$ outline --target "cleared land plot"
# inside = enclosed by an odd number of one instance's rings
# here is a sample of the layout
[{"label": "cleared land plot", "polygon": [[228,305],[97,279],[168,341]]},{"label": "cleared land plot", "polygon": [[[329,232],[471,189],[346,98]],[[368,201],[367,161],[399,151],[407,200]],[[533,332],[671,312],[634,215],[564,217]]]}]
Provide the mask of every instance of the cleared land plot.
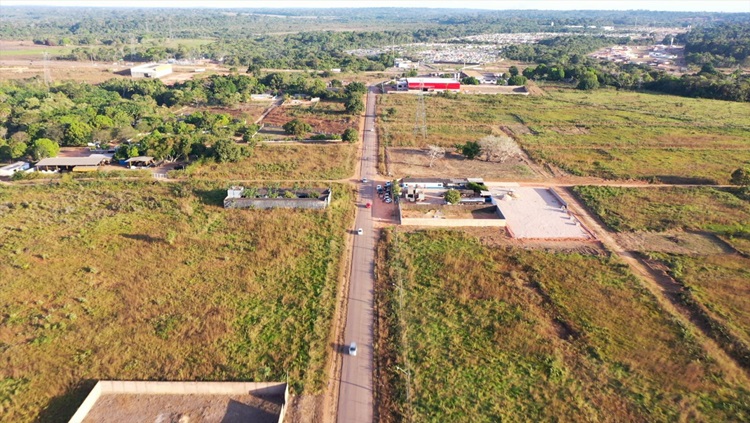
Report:
[{"label": "cleared land plot", "polygon": [[323,387],[344,234],[341,228],[351,227],[354,212],[351,188],[335,184],[332,205],[323,212],[284,210],[224,210],[221,205],[227,189],[223,183],[85,182],[75,183],[0,187],[0,272],[3,281],[0,295],[0,386],[3,420],[18,422],[66,422],[92,387],[91,380],[156,380],[275,381],[288,379],[293,391],[314,394]]},{"label": "cleared land plot", "polygon": [[464,205],[447,206],[425,205],[406,205],[402,204],[402,216],[406,218],[423,218],[446,219],[499,219],[499,218],[494,206],[488,206],[482,205],[478,206]]},{"label": "cleared land plot", "polygon": [[481,160],[468,160],[461,155],[454,152],[447,152],[444,158],[435,161],[433,167],[429,167],[429,160],[425,153],[425,149],[402,147],[394,148],[389,146],[387,155],[391,173],[396,176],[456,178],[470,176],[480,176],[489,180],[530,180],[539,179],[522,160],[510,160],[505,163],[489,162]]},{"label": "cleared land plot", "polygon": [[750,240],[750,201],[741,198],[737,190],[719,189],[705,187],[693,188],[672,187],[668,188],[631,188],[596,186],[579,186],[572,189],[612,230],[620,232],[647,231],[658,232],[677,229],[709,231],[726,237],[731,244],[737,241],[741,243]]},{"label": "cleared land plot", "polygon": [[428,135],[426,140],[413,136],[416,96],[383,95],[379,97],[379,127],[386,132],[385,140],[389,146],[422,146],[427,143],[449,146],[479,139],[487,135],[505,133],[514,135],[531,157],[541,162],[550,162],[576,175],[621,178],[657,179],[667,182],[726,182],[734,169],[750,163],[750,128],[745,117],[750,115],[750,104],[662,95],[603,90],[587,93],[574,90],[550,90],[550,95],[525,97],[481,95],[429,96],[425,98]]},{"label": "cleared land plot", "polygon": [[272,125],[281,126],[294,119],[298,119],[309,124],[313,128],[313,132],[332,134],[341,134],[348,128],[357,128],[359,121],[359,117],[346,113],[343,103],[330,101],[321,101],[316,103],[301,105],[285,105],[275,109],[264,118],[263,123]]},{"label": "cleared land plot", "polygon": [[194,178],[237,180],[332,180],[343,179],[353,175],[357,149],[356,145],[348,144],[300,145],[276,145],[262,144],[254,148],[252,156],[236,163],[216,163],[211,161],[193,164],[186,170],[187,174]]},{"label": "cleared land plot", "polygon": [[84,423],[158,422],[177,422],[186,420],[190,422],[252,423],[278,423],[283,396],[272,401],[250,395],[182,395],[158,394],[148,395],[102,395],[84,420]]},{"label": "cleared land plot", "polygon": [[490,190],[497,199],[498,206],[506,218],[508,228],[512,231],[514,238],[556,238],[589,239],[590,235],[577,220],[562,209],[563,204],[546,188],[534,188],[530,187],[512,188],[514,196],[508,195],[509,189],[496,188],[494,187]]},{"label": "cleared land plot", "polygon": [[[606,257],[484,246],[478,239],[457,231],[420,231],[408,233],[388,232],[381,246],[378,293],[379,336],[382,382],[380,386],[382,421],[461,421],[484,422],[509,421],[708,421],[747,420],[750,416],[750,405],[746,400],[750,392],[743,374],[724,373],[695,341],[689,329],[677,324],[627,270],[626,266]],[[400,369],[410,373],[410,384]]]}]

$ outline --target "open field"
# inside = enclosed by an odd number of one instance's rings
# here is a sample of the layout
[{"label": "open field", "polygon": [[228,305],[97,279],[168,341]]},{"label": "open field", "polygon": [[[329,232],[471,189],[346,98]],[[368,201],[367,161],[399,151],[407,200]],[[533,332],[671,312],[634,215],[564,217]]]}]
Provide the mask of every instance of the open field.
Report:
[{"label": "open field", "polygon": [[750,201],[740,198],[735,190],[723,190],[705,187],[697,188],[630,188],[595,186],[579,186],[574,188],[574,192],[612,229],[619,232],[646,231],[658,232],[675,229],[709,231],[740,241],[750,239]]},{"label": "open field", "polygon": [[378,291],[378,347],[381,354],[377,367],[382,379],[378,388],[381,421],[582,421],[741,421],[750,418],[748,383],[743,373],[724,372],[704,351],[690,331],[671,318],[623,265],[607,257],[502,247],[489,249],[476,238],[457,231],[408,231],[387,231],[380,248]]},{"label": "open field", "polygon": [[198,163],[192,165],[185,171],[191,178],[208,179],[240,180],[244,179],[273,180],[318,180],[343,179],[353,175],[357,146],[346,143],[337,144],[295,145],[275,145],[261,144],[255,147],[251,157],[236,163],[216,163],[210,160],[204,164]]},{"label": "open field", "polygon": [[685,255],[654,253],[648,253],[649,257],[663,262],[668,266],[670,274],[683,285],[689,289],[689,296],[691,300],[699,302],[707,309],[713,319],[726,328],[750,349],[750,259],[736,254],[732,255]]},{"label": "open field", "polygon": [[313,128],[313,132],[333,134],[339,134],[343,133],[345,129],[352,127],[357,128],[359,120],[359,116],[350,115],[345,111],[343,103],[328,101],[321,101],[316,103],[301,105],[291,105],[280,107],[275,109],[264,118],[263,123],[281,126],[295,118],[307,123]]},{"label": "open field", "polygon": [[350,227],[353,216],[351,188],[335,184],[332,207],[323,212],[284,210],[263,211],[222,209],[221,202],[226,193],[224,183],[88,182],[69,181],[59,184],[0,187],[0,253],[5,259],[0,262],[3,286],[0,292],[0,410],[4,421],[66,422],[97,379],[154,380],[232,380],[273,381],[289,379],[294,391],[313,394],[322,390],[343,245],[344,227]]},{"label": "open field", "polygon": [[429,159],[426,155],[426,149],[422,149],[410,147],[389,147],[388,152],[388,160],[392,175],[399,177],[437,177],[448,178],[471,177],[482,177],[488,180],[514,181],[521,180],[532,180],[539,179],[524,162],[518,159],[511,159],[504,163],[492,162],[481,160],[469,160],[453,151],[447,152],[444,158],[438,159],[433,163],[433,167],[429,167]]},{"label": "open field", "polygon": [[380,127],[387,132],[390,146],[421,146],[428,144],[451,146],[492,134],[508,133],[516,137],[531,157],[542,163],[550,162],[573,174],[618,179],[653,179],[668,182],[726,182],[734,169],[750,163],[750,126],[744,116],[750,115],[750,104],[652,94],[603,90],[584,92],[568,89],[550,89],[547,96],[531,96],[527,97],[482,95],[426,96],[428,134],[426,141],[413,135],[416,96],[402,95],[383,95],[379,101]]}]

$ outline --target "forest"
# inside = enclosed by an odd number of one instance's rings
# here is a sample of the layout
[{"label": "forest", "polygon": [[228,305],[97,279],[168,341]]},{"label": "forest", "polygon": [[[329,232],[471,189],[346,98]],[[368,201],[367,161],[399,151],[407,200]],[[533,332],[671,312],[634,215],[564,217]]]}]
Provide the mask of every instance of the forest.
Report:
[{"label": "forest", "polygon": [[[111,140],[121,144],[114,157],[121,158],[148,155],[161,159],[183,159],[189,156],[212,157],[219,161],[236,161],[249,154],[253,145],[252,138],[259,128],[246,116],[232,117],[226,114],[209,111],[194,111],[186,115],[177,114],[175,107],[231,107],[250,100],[250,95],[269,91],[288,94],[303,93],[344,102],[347,110],[358,114],[364,106],[360,98],[366,88],[363,84],[355,82],[340,90],[328,90],[324,80],[304,74],[270,73],[259,79],[248,75],[213,75],[208,78],[167,86],[159,80],[141,80],[113,79],[96,86],[84,83],[65,82],[48,88],[39,80],[0,83],[0,159],[13,160],[28,156],[38,159],[55,155],[60,146],[86,146],[92,143],[105,150]],[[242,138],[248,144],[236,144],[233,139]]]}]

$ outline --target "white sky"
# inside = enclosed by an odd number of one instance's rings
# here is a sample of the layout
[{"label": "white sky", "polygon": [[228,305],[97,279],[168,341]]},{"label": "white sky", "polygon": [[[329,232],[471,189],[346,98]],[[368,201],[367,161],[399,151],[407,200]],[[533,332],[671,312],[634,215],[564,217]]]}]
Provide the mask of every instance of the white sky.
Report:
[{"label": "white sky", "polygon": [[750,0],[631,0],[627,1],[615,0],[455,0],[451,1],[431,0],[305,0],[137,0],[1,0],[0,5],[35,5],[79,6],[88,7],[179,7],[188,8],[201,7],[212,8],[311,7],[421,7],[444,8],[499,9],[575,10],[586,9],[591,10],[650,10],[673,11],[746,12],[750,13]]}]

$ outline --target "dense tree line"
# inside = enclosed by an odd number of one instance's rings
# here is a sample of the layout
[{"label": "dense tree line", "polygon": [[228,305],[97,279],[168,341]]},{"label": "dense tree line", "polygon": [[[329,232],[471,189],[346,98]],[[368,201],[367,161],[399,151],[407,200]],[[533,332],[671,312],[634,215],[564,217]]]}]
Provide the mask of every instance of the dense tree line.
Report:
[{"label": "dense tree line", "polygon": [[718,67],[731,67],[739,65],[750,68],[750,25],[746,23],[731,23],[695,28],[688,32],[677,37],[677,41],[685,45],[686,60],[690,64],[702,65],[708,63]]},{"label": "dense tree line", "polygon": [[250,141],[259,128],[246,116],[231,117],[225,114],[205,111],[197,111],[185,116],[174,114],[175,107],[232,106],[249,100],[251,94],[265,92],[269,90],[288,93],[300,92],[342,100],[351,113],[359,113],[363,109],[362,96],[367,88],[362,83],[352,83],[339,91],[326,90],[326,82],[319,78],[302,73],[292,74],[271,73],[261,78],[247,75],[212,76],[202,79],[188,81],[168,87],[159,80],[145,79],[113,79],[96,86],[84,83],[66,82],[48,88],[37,79],[0,83],[0,159],[39,158],[56,155],[55,146],[85,146],[91,144],[103,146],[113,141],[123,145],[117,152],[118,159],[143,154],[170,160],[184,158],[190,155],[215,157],[223,161],[249,154],[249,150],[226,144],[234,138]]}]

